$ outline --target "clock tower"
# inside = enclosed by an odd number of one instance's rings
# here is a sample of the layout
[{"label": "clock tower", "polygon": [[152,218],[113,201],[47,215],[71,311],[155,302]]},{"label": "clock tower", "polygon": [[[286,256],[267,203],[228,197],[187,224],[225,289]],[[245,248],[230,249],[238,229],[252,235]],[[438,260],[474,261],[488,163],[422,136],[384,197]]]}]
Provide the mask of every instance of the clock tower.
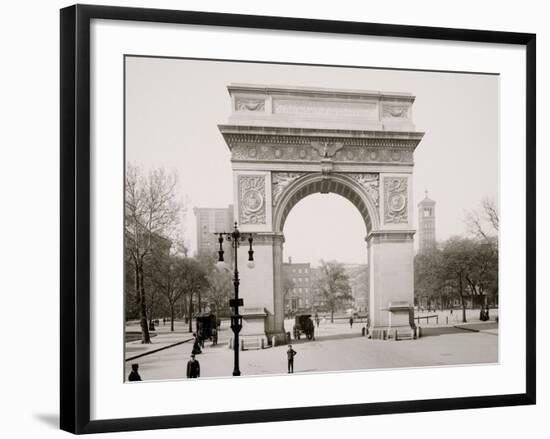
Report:
[{"label": "clock tower", "polygon": [[435,248],[436,243],[435,236],[435,201],[428,198],[428,192],[425,190],[425,197],[418,205],[418,220],[419,252],[423,252]]}]

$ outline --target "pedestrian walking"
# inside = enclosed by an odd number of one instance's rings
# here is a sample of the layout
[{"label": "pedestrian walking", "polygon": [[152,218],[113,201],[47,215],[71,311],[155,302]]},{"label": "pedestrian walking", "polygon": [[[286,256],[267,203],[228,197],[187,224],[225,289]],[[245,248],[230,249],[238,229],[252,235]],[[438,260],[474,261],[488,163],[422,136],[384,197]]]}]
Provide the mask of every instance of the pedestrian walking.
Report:
[{"label": "pedestrian walking", "polygon": [[201,354],[202,352],[201,350],[199,341],[196,333],[193,333],[194,340],[193,343],[192,354]]},{"label": "pedestrian walking", "polygon": [[196,378],[200,377],[200,365],[199,361],[195,359],[195,354],[191,354],[191,357],[187,364],[187,378]]},{"label": "pedestrian walking", "polygon": [[298,353],[292,349],[292,344],[291,346],[289,343],[287,352],[288,366],[288,373],[293,373],[294,356]]},{"label": "pedestrian walking", "polygon": [[350,317],[349,321],[350,325],[350,328],[352,328],[353,324],[353,317]]},{"label": "pedestrian walking", "polygon": [[213,346],[217,345],[218,337],[217,330],[215,326],[213,329],[212,327],[212,344]]},{"label": "pedestrian walking", "polygon": [[136,363],[135,363],[131,365],[132,370],[129,375],[128,377],[128,381],[142,381],[142,380],[138,372],[139,365]]}]

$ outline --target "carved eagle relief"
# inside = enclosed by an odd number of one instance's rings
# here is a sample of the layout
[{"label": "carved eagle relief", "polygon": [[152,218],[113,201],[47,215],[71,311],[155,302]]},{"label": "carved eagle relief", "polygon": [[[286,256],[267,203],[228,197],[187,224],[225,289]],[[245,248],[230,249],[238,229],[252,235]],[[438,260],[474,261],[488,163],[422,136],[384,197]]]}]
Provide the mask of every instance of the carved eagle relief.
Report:
[{"label": "carved eagle relief", "polygon": [[311,145],[318,153],[320,157],[325,158],[330,158],[334,156],[336,152],[343,148],[343,143],[339,142],[333,142],[335,143],[327,142],[312,142]]}]

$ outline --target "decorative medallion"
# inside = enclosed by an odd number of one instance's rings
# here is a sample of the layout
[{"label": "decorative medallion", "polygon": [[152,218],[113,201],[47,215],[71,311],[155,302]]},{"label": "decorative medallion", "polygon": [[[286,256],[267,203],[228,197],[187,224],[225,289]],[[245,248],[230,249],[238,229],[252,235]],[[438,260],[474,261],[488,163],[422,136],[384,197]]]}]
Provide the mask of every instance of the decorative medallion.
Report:
[{"label": "decorative medallion", "polygon": [[235,103],[236,111],[265,111],[265,101],[262,99],[255,99],[237,98]]},{"label": "decorative medallion", "polygon": [[277,204],[286,188],[297,179],[306,174],[305,173],[291,172],[272,172],[272,201],[274,206]]},{"label": "decorative medallion", "polygon": [[255,147],[250,147],[248,150],[248,156],[251,158],[255,158],[257,155],[257,151]]},{"label": "decorative medallion", "polygon": [[359,174],[357,173],[347,174],[359,184],[359,185],[363,187],[376,207],[380,206],[379,205],[379,174],[369,173],[363,173]]},{"label": "decorative medallion", "polygon": [[407,203],[408,191],[407,189],[408,183],[407,177],[384,177],[384,184],[385,202],[384,206],[385,208],[384,223],[408,223],[408,207]]},{"label": "decorative medallion", "polygon": [[391,154],[391,160],[394,161],[400,161],[401,159],[401,152],[399,151],[392,151]]},{"label": "decorative medallion", "polygon": [[239,220],[240,224],[266,224],[266,212],[265,199],[266,195],[265,190],[265,175],[239,175],[238,182],[240,206],[239,213]]}]

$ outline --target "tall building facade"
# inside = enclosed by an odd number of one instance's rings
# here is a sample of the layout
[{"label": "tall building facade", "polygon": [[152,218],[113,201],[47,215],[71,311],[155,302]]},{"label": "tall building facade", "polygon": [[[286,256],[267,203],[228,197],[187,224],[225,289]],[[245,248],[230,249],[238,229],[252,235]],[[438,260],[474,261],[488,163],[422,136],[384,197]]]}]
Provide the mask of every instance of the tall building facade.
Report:
[{"label": "tall building facade", "polygon": [[293,263],[290,256],[288,262],[283,264],[283,275],[286,279],[282,288],[286,288],[285,307],[285,312],[294,312],[301,310],[309,309],[313,305],[312,300],[312,276],[310,263]]},{"label": "tall building facade", "polygon": [[436,202],[428,197],[428,192],[425,190],[425,197],[418,205],[418,225],[419,247],[419,252],[423,252],[435,248],[436,244],[435,233],[436,220],[435,213],[435,206]]},{"label": "tall building facade", "polygon": [[[229,232],[233,230],[234,224],[233,205],[230,205],[226,208],[199,208],[195,207],[193,210],[196,218],[197,248],[197,256],[210,255],[217,256],[218,244],[216,233],[223,232]],[[226,243],[223,248],[226,250],[224,256],[225,260],[228,264],[232,263],[232,252],[228,250]]]}]

